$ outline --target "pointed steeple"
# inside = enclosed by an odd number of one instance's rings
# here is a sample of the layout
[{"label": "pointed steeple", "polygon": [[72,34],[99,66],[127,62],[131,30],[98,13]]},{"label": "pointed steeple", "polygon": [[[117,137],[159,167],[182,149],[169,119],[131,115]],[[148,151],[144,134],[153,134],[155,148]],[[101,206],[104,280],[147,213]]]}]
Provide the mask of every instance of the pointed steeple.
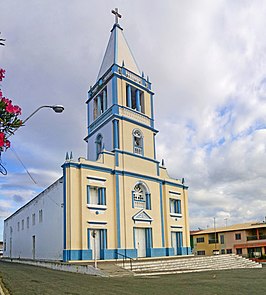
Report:
[{"label": "pointed steeple", "polygon": [[[111,34],[109,40],[100,69],[97,79],[101,78],[108,69],[114,64],[116,64],[121,67],[124,65],[125,68],[139,75],[140,75],[140,71],[123,33],[123,30],[119,24],[117,14],[116,17],[116,21],[111,31]],[[115,14],[118,13],[117,9],[115,11],[111,11]],[[121,17],[120,13],[118,17]]]}]

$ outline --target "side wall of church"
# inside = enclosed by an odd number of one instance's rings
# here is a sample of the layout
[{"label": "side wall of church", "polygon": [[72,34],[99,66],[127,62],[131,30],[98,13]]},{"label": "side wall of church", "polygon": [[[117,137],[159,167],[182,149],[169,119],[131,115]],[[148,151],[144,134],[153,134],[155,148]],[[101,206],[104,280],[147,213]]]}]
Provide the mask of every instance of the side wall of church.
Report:
[{"label": "side wall of church", "polygon": [[5,220],[4,225],[4,257],[17,258],[42,259],[62,260],[63,244],[63,180],[59,179],[38,196],[22,207],[15,213]]}]

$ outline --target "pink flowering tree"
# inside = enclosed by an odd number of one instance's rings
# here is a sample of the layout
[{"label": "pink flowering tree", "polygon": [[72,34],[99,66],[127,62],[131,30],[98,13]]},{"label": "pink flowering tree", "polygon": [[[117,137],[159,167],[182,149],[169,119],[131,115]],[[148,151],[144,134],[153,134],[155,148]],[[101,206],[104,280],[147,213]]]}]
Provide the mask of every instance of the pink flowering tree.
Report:
[{"label": "pink flowering tree", "polygon": [[[21,113],[21,109],[18,105],[13,105],[11,100],[3,96],[3,94],[1,88],[1,83],[0,86],[0,154],[1,156],[1,152],[6,151],[10,146],[10,142],[7,138],[14,133],[22,124],[22,121],[17,117],[22,114]],[[0,82],[3,82],[2,81],[5,76],[5,70],[4,70],[0,68]]]}]

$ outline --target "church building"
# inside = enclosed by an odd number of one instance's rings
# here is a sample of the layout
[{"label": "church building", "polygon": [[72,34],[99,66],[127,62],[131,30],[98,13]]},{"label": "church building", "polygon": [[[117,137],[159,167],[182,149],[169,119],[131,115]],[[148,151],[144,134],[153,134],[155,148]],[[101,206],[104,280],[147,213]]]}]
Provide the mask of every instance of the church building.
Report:
[{"label": "church building", "polygon": [[140,257],[155,257],[191,254],[190,246],[187,187],[182,180],[173,179],[168,174],[165,166],[156,159],[156,130],[154,124],[154,96],[149,79],[139,69],[126,40],[118,19],[121,15],[114,9],[115,20],[96,82],[88,91],[87,110],[87,158],[79,158],[77,162],[68,156],[63,166],[63,176],[43,192],[26,204],[5,220],[4,231],[4,256],[37,259],[48,259],[70,261],[98,259],[116,259],[125,256],[133,258]]}]

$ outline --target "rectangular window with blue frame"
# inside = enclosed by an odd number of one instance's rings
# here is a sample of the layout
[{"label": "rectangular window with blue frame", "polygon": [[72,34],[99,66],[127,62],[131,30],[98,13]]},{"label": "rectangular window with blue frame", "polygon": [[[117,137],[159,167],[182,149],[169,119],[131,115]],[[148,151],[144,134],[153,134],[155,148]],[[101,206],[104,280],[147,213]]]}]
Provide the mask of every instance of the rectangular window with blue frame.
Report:
[{"label": "rectangular window with blue frame", "polygon": [[182,214],[181,209],[181,200],[177,199],[170,199],[170,213],[175,214]]},{"label": "rectangular window with blue frame", "polygon": [[107,188],[103,187],[87,186],[87,204],[98,205],[106,205],[106,189]]}]

